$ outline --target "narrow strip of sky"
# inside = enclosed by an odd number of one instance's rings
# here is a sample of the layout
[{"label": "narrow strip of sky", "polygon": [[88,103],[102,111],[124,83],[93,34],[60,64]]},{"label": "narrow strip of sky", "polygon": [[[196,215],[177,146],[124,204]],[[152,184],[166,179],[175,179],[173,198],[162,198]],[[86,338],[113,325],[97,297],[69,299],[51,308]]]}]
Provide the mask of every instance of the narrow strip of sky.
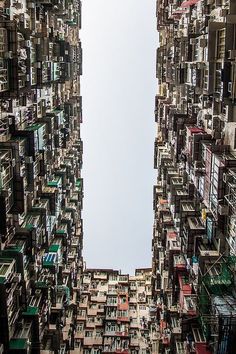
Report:
[{"label": "narrow strip of sky", "polygon": [[84,143],[83,169],[84,185],[84,205],[83,209],[84,229],[84,258],[89,268],[100,268],[104,267],[118,269],[131,273],[138,267],[151,267],[151,245],[153,218],[152,203],[152,186],[154,182],[153,159],[153,151],[155,131],[154,118],[154,97],[156,93],[155,67],[157,39],[155,11],[155,0],[84,0],[82,6],[83,15],[82,20],[83,76],[81,81],[83,101],[83,117],[82,136]]}]

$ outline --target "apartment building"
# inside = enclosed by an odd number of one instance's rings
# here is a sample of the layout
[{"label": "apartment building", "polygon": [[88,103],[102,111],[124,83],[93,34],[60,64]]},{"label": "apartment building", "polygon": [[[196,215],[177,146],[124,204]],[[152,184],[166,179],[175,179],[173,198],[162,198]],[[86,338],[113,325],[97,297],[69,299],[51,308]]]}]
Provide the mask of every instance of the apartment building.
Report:
[{"label": "apartment building", "polygon": [[81,353],[86,354],[114,353],[137,354],[158,353],[158,329],[156,323],[156,308],[152,301],[152,288],[151,283],[152,273],[151,269],[136,269],[134,277],[122,273],[120,271],[108,269],[85,269],[82,276],[79,308],[77,314],[77,332],[75,338],[76,346],[81,349]]},{"label": "apartment building", "polygon": [[236,2],[232,0],[157,0],[157,29],[159,33],[156,68],[158,83],[158,90],[155,100],[155,119],[157,126],[157,132],[154,149],[154,166],[157,170],[157,178],[153,193],[153,206],[155,218],[153,227],[152,290],[153,299],[159,308],[157,318],[160,328],[159,352],[165,354],[169,353],[182,354],[233,354],[235,350],[234,341],[236,337],[236,293],[235,289],[236,239],[235,227],[236,213],[235,205],[236,171],[236,145],[235,141],[236,123],[235,99],[236,19]]},{"label": "apartment building", "polygon": [[82,72],[82,52],[79,34],[81,23],[81,4],[79,0],[0,0],[0,214],[0,353],[58,353],[73,352],[73,336],[79,289],[78,279],[83,267],[82,253],[83,241],[83,222],[81,214],[83,197],[83,180],[81,176],[83,145],[80,135],[80,128],[82,121],[82,99],[80,95],[80,76]]}]

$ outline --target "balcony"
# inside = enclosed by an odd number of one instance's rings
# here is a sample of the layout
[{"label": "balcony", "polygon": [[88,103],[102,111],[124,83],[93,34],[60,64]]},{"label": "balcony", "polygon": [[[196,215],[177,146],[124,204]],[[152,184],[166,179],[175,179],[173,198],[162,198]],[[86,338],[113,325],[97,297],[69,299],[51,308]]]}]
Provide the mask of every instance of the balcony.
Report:
[{"label": "balcony", "polygon": [[46,241],[45,237],[46,227],[46,222],[45,218],[43,221],[42,215],[40,213],[34,212],[30,212],[32,213],[27,213],[21,226],[22,229],[25,229],[32,233],[32,239],[31,239],[33,248],[34,247],[41,247]]},{"label": "balcony", "polygon": [[179,255],[174,255],[173,258],[174,265],[173,263],[174,268],[176,268],[176,270],[183,271],[186,269],[186,261],[184,257],[185,256],[181,254]]},{"label": "balcony", "polygon": [[100,347],[103,343],[103,338],[101,337],[84,337],[84,346],[94,346],[99,345]]},{"label": "balcony", "polygon": [[176,317],[172,316],[171,319],[171,323],[172,333],[173,335],[178,337],[180,336],[182,331],[181,326],[180,320]]},{"label": "balcony", "polygon": [[190,316],[196,316],[197,303],[197,299],[196,295],[184,295],[183,302],[182,312],[187,315]]},{"label": "balcony", "polygon": [[66,223],[60,223],[57,227],[55,231],[55,238],[61,239],[64,246],[65,245],[67,244],[67,240],[69,235],[68,230],[68,224]]},{"label": "balcony", "polygon": [[48,253],[45,253],[42,260],[42,265],[44,268],[48,268],[54,271],[56,271],[57,268],[62,261],[61,249],[60,245],[54,244],[52,244],[49,248]]},{"label": "balcony", "polygon": [[13,274],[16,268],[15,261],[14,259],[10,260],[10,259],[3,260],[5,259],[0,259],[0,283],[3,284],[7,282],[11,277]]},{"label": "balcony", "polygon": [[36,123],[28,126],[23,130],[16,130],[14,134],[14,136],[19,137],[24,137],[27,139],[28,143],[28,149],[27,154],[28,156],[32,156],[35,162],[36,156],[39,152],[44,150],[46,145],[45,136],[45,123]]},{"label": "balcony", "polygon": [[77,315],[77,321],[85,321],[86,319],[86,310],[85,309],[81,310],[79,308]]},{"label": "balcony", "polygon": [[30,349],[29,338],[28,336],[24,338],[18,337],[20,338],[12,338],[9,343],[9,351],[17,351],[23,354],[27,354]]},{"label": "balcony", "polygon": [[54,186],[42,186],[42,189],[38,191],[39,198],[40,197],[44,199],[49,199],[50,211],[52,215],[58,217],[61,209],[60,207],[62,199],[61,189]]},{"label": "balcony", "polygon": [[232,285],[233,279],[233,275],[228,262],[230,262],[230,256],[228,260],[227,260],[223,263],[218,263],[212,266],[207,266],[206,272],[208,273],[204,276],[204,280],[208,287],[214,289],[214,287],[220,286],[225,287],[223,286],[229,287]]},{"label": "balcony", "polygon": [[105,317],[107,321],[113,320],[117,320],[118,316],[117,317],[117,312],[115,311],[111,311],[107,310],[106,313],[106,317]]},{"label": "balcony", "polygon": [[181,243],[182,249],[185,253],[186,252],[188,257],[192,257],[194,254],[196,250],[195,239],[203,237],[201,236],[205,234],[205,227],[202,222],[201,218],[197,217],[188,217],[183,228],[183,233],[182,231],[183,236],[181,239]]},{"label": "balcony", "polygon": [[112,306],[117,307],[118,303],[118,298],[116,297],[112,298],[114,297],[110,297],[108,294],[107,300],[107,304],[106,302],[107,306]]},{"label": "balcony", "polygon": [[115,353],[124,353],[128,354],[129,352],[128,348],[129,344],[129,340],[127,339],[122,339],[118,337],[114,340],[113,340],[110,338],[105,338],[104,341],[104,347],[103,352],[106,353],[112,352]]},{"label": "balcony", "polygon": [[183,342],[179,342],[179,341],[175,343],[176,350],[176,354],[186,354],[186,348]]}]

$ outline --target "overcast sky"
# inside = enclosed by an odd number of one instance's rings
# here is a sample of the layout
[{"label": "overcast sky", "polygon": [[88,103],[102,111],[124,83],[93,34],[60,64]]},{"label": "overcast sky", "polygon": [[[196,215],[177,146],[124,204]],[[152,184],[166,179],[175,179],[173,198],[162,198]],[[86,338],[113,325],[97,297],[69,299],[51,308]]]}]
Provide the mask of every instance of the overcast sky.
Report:
[{"label": "overcast sky", "polygon": [[133,273],[136,267],[151,267],[151,245],[153,220],[152,195],[155,174],[153,168],[153,150],[155,134],[154,113],[154,99],[156,92],[155,65],[155,56],[157,44],[155,9],[155,0],[84,0],[82,4],[82,30],[81,34],[83,51],[83,74],[82,78],[83,114],[82,137],[84,144],[83,166],[84,188],[84,204],[83,208],[84,230],[84,257],[88,268],[109,268],[120,269],[124,272]]}]

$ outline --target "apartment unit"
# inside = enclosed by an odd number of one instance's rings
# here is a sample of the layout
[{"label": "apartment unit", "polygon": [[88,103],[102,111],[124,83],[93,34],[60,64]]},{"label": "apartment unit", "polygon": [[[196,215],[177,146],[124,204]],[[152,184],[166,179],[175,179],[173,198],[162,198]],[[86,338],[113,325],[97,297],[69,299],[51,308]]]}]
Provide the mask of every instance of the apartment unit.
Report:
[{"label": "apartment unit", "polygon": [[236,2],[232,0],[157,0],[157,29],[159,33],[156,68],[158,83],[158,92],[155,99],[155,119],[157,126],[157,132],[154,149],[154,166],[157,170],[157,178],[153,193],[153,206],[155,218],[153,229],[152,294],[158,309],[157,318],[160,329],[159,352],[165,354],[235,354],[236,322],[236,285],[235,281],[236,261],[236,156],[236,105],[235,94],[236,40]]},{"label": "apartment unit", "polygon": [[83,241],[83,222],[81,214],[83,197],[83,180],[81,176],[83,145],[80,136],[80,128],[82,121],[82,99],[80,95],[80,76],[82,72],[82,52],[79,34],[81,23],[81,4],[79,0],[0,0],[0,214],[0,353],[52,353],[61,354],[69,351],[73,353],[73,336],[79,290],[79,277],[83,267],[82,253]]},{"label": "apartment unit", "polygon": [[79,308],[77,314],[77,331],[75,337],[76,346],[82,350],[78,353],[89,354],[111,353],[138,354],[158,353],[158,329],[156,323],[156,308],[153,304],[152,299],[152,289],[151,285],[152,271],[151,269],[136,269],[134,276],[124,275],[119,271],[108,269],[85,269],[82,276]]}]

